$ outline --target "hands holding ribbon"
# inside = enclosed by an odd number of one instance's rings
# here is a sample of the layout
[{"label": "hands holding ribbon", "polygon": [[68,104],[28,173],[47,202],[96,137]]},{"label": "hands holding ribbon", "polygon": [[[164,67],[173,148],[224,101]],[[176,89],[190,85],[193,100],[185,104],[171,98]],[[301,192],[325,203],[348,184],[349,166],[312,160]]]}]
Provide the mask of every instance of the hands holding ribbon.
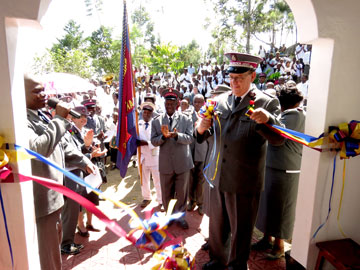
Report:
[{"label": "hands holding ribbon", "polygon": [[254,120],[256,123],[260,124],[264,124],[268,122],[270,118],[270,113],[264,109],[262,108],[258,108],[254,110],[250,116],[250,119]]}]

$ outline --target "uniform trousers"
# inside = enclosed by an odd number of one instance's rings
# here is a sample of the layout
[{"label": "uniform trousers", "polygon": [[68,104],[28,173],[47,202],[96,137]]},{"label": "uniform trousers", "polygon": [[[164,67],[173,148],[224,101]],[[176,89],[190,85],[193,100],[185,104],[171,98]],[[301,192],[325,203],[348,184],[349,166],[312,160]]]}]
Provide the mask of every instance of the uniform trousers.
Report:
[{"label": "uniform trousers", "polygon": [[186,212],[186,207],[188,198],[188,194],[189,178],[190,170],[187,171],[179,174],[174,173],[166,174],[160,173],[160,177],[162,197],[163,205],[166,211],[167,211],[169,203],[171,199],[178,199],[174,207],[173,213],[182,212]]},{"label": "uniform trousers", "polygon": [[[74,243],[75,234],[78,218],[80,211],[80,204],[70,198],[64,197],[64,204],[61,215],[62,225],[63,232],[62,237],[61,247],[64,247],[66,245]],[[85,192],[85,188],[81,186],[75,182],[66,177],[65,176],[64,183],[65,186],[81,195]],[[79,176],[79,174],[74,171],[72,172]]]},{"label": "uniform trousers", "polygon": [[154,166],[146,166],[142,165],[142,187],[141,185],[142,195],[145,201],[146,200],[151,200],[150,179],[150,174],[151,174],[156,192],[156,196],[157,200],[158,203],[162,203],[162,197],[160,180],[160,176],[159,169],[158,165]]},{"label": "uniform trousers", "polygon": [[248,195],[219,191],[218,187],[210,188],[209,230],[209,245],[210,259],[218,261],[225,265],[233,265],[237,267],[234,269],[247,269],[247,261],[250,253],[250,249],[252,234],[257,214],[260,194]]},{"label": "uniform trousers", "polygon": [[194,163],[194,167],[195,168],[191,169],[189,184],[189,199],[191,203],[196,202],[197,206],[201,206],[203,205],[204,195],[203,197],[204,191],[204,183],[205,179],[203,174],[204,162],[200,162],[196,161]]},{"label": "uniform trousers", "polygon": [[61,208],[48,215],[42,217],[36,218],[37,229],[38,241],[41,269],[44,270],[61,270],[62,266],[62,263],[60,251],[60,246],[62,235],[62,225],[60,217],[61,212]]}]

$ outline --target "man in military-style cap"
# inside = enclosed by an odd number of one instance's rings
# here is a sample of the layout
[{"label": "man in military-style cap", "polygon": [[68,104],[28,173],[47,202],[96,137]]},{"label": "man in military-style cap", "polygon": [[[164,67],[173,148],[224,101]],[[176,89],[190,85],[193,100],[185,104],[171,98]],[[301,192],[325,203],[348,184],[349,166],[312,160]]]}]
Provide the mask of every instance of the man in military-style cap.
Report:
[{"label": "man in military-style cap", "polygon": [[[209,247],[210,261],[202,267],[206,270],[237,269],[247,269],[247,262],[250,252],[251,238],[257,213],[261,189],[263,184],[267,142],[282,144],[283,138],[274,133],[263,124],[267,123],[281,125],[278,119],[280,112],[279,100],[257,89],[252,83],[256,76],[255,70],[262,59],[253,55],[237,53],[227,53],[227,57],[230,61],[228,70],[231,90],[228,94],[222,94],[215,98],[218,103],[217,110],[221,126],[215,120],[215,128],[212,128],[212,119],[200,119],[196,127],[195,135],[198,142],[208,140],[210,146],[214,145],[216,137],[216,156],[220,153],[219,163],[212,162],[206,173],[209,180],[215,175],[213,182],[214,188],[210,188],[209,227]],[[254,100],[254,111],[250,117],[245,115],[251,100]],[[207,160],[204,164],[208,164],[212,160]]]},{"label": "man in military-style cap", "polygon": [[139,120],[139,136],[138,145],[141,146],[141,155],[139,161],[142,165],[142,181],[141,188],[143,199],[142,203],[139,205],[143,208],[147,206],[151,202],[150,179],[151,174],[156,191],[157,201],[161,207],[162,203],[161,190],[160,182],[159,165],[159,147],[156,147],[150,142],[151,138],[151,132],[153,119],[153,113],[155,109],[155,105],[151,102],[144,101],[140,106],[142,114],[142,120]]},{"label": "man in military-style cap", "polygon": [[215,89],[214,89],[210,91],[211,98],[214,98],[216,96],[226,92],[231,91],[231,88],[228,86],[224,84],[220,84],[216,86]]},{"label": "man in military-style cap", "polygon": [[[188,190],[190,169],[194,166],[190,149],[190,145],[193,140],[193,126],[190,118],[176,110],[179,103],[179,99],[180,93],[174,89],[166,89],[161,93],[165,99],[165,112],[154,119],[152,123],[151,136],[151,143],[155,146],[160,146],[159,165],[161,189],[163,205],[166,211],[167,211],[170,200],[174,198],[177,199],[173,212],[186,212],[186,207],[188,196]],[[179,226],[184,229],[188,229],[188,225],[184,217],[177,221]]]}]

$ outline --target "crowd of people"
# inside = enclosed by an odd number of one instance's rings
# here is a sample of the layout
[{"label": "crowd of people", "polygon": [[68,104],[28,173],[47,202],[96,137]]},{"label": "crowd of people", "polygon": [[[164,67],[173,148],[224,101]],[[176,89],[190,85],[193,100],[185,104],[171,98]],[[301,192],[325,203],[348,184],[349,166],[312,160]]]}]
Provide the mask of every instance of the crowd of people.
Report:
[{"label": "crowd of people", "polygon": [[[268,259],[277,259],[284,256],[283,240],[291,238],[293,224],[302,147],[286,140],[266,127],[265,123],[283,126],[302,132],[304,128],[306,103],[308,92],[307,84],[310,60],[311,46],[297,45],[294,58],[286,56],[286,50],[282,46],[281,51],[265,51],[261,46],[259,52],[260,57],[247,54],[233,53],[226,54],[228,61],[221,64],[208,61],[195,67],[191,64],[179,74],[170,72],[151,74],[146,66],[133,69],[136,92],[134,99],[139,115],[137,144],[140,149],[137,160],[142,177],[141,186],[143,200],[139,206],[147,207],[152,200],[150,184],[152,178],[156,193],[156,200],[161,211],[166,211],[173,206],[173,212],[197,211],[201,215],[207,214],[209,218],[209,239],[203,248],[209,250],[210,260],[202,269],[246,269],[251,246],[251,237],[255,224],[264,234],[264,238],[251,248],[259,250],[269,250]],[[107,182],[105,164],[109,163],[112,170],[116,169],[117,146],[116,141],[119,101],[118,82],[99,83],[93,80],[94,88],[85,93],[74,93],[56,96],[61,100],[54,109],[46,106],[46,93],[40,77],[25,74],[25,84],[30,148],[60,164],[81,178],[98,170],[102,181]],[[84,222],[84,213],[79,204],[55,192],[34,183],[34,194],[41,267],[45,269],[61,269],[61,254],[78,254],[84,246],[73,242],[76,231],[83,237],[89,237],[89,231],[96,231],[92,224],[92,214],[87,212],[86,226]],[[33,175],[54,179],[98,205],[100,199],[93,193],[87,193],[85,189],[44,164],[32,159]],[[208,98],[217,101],[217,121],[200,117],[198,113]],[[185,230],[189,228],[185,214],[174,222]],[[255,108],[251,116],[246,115],[251,101]],[[80,114],[79,118],[69,115],[70,109]],[[177,200],[175,206],[170,205],[171,198]],[[212,160],[214,156],[219,156],[218,162]]]}]

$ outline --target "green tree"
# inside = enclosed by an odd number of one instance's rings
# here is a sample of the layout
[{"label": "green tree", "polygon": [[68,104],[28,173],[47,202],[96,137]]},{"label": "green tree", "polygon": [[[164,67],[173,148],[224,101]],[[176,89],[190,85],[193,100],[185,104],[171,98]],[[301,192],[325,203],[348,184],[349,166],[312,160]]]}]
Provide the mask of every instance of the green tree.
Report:
[{"label": "green tree", "polygon": [[133,62],[134,66],[147,65],[149,64],[150,50],[155,50],[156,42],[158,45],[161,43],[156,41],[154,33],[154,23],[152,22],[149,14],[144,7],[140,5],[131,15],[132,27],[130,33],[130,38],[132,50],[132,54]]},{"label": "green tree", "polygon": [[80,49],[84,44],[83,31],[81,31],[80,27],[81,26],[74,21],[75,20],[71,20],[65,25],[64,30],[67,33],[61,39],[57,39],[58,43],[54,44],[51,49],[52,52],[60,52],[64,54],[69,51],[76,49]]},{"label": "green tree", "polygon": [[119,72],[119,62],[121,49],[121,45],[120,41],[116,42],[112,39],[112,29],[102,26],[97,30],[92,32],[91,36],[87,38],[89,45],[87,49],[89,54],[92,59],[92,64],[99,75],[104,75],[103,72],[106,74],[111,73],[115,74],[116,77]]},{"label": "green tree", "polygon": [[45,55],[35,58],[34,65],[38,73],[55,72],[65,72],[74,74],[88,78],[92,77],[94,71],[91,65],[91,60],[85,49],[85,41],[83,37],[83,33],[80,29],[80,26],[75,21],[71,20],[64,27],[65,34],[62,39],[57,39],[58,43],[54,44],[47,52]]},{"label": "green tree", "polygon": [[179,57],[182,62],[184,62],[184,66],[187,67],[191,63],[196,66],[200,64],[201,60],[202,53],[199,44],[194,40],[192,40],[189,44],[185,46],[181,46],[179,49]]},{"label": "green tree", "polygon": [[164,72],[168,73],[167,72],[171,71],[176,72],[184,68],[184,62],[180,60],[180,52],[178,47],[174,45],[170,45],[172,44],[170,43],[166,44],[163,44],[155,46],[154,50],[151,51],[151,59],[150,57],[151,69],[152,73]]},{"label": "green tree", "polygon": [[[233,48],[234,47],[241,51],[245,50],[249,54],[251,47],[251,40],[253,37],[267,44],[274,46],[276,33],[281,30],[281,36],[283,30],[292,30],[294,26],[294,20],[291,11],[286,3],[282,0],[207,0],[212,2],[220,23],[213,31],[214,42],[210,49],[210,54],[214,55],[221,50],[220,42],[230,42]],[[261,33],[266,33],[268,32],[272,32],[272,39],[268,42],[262,40],[257,36]],[[245,39],[245,45],[242,44]]]}]

